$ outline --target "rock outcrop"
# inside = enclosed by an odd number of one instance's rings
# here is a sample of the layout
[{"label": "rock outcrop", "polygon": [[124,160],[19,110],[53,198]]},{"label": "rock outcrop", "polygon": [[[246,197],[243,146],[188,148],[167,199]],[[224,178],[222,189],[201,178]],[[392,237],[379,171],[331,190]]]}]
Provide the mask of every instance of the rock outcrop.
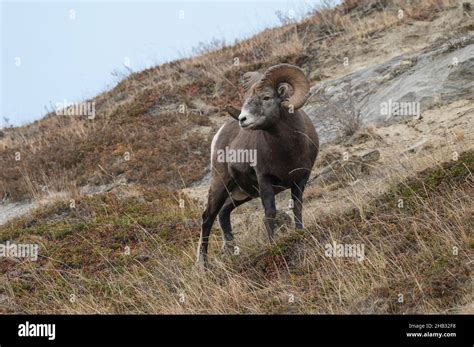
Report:
[{"label": "rock outcrop", "polygon": [[321,143],[329,142],[342,135],[347,135],[350,130],[344,128],[364,124],[377,124],[396,122],[411,117],[420,117],[423,111],[432,107],[474,95],[474,33],[447,42],[436,47],[430,47],[417,54],[403,54],[384,63],[361,70],[337,79],[323,82],[314,86],[311,90],[311,97],[304,109],[313,121],[321,137]]}]

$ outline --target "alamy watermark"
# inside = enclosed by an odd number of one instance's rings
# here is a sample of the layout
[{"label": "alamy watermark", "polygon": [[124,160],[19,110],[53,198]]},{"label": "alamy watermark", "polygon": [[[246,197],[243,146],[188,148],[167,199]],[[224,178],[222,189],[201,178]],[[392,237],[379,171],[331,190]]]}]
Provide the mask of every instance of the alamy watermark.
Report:
[{"label": "alamy watermark", "polygon": [[55,340],[56,324],[43,324],[31,323],[27,320],[26,322],[18,326],[18,337],[45,337],[51,341]]},{"label": "alamy watermark", "polygon": [[416,118],[420,118],[420,102],[393,102],[390,98],[387,102],[382,102],[381,104],[380,115],[385,116],[385,120],[389,119],[393,116],[416,116]]},{"label": "alamy watermark", "polygon": [[4,244],[0,244],[0,258],[27,258],[30,260],[35,261],[38,259],[39,245],[37,244],[19,244],[11,243],[8,241]]},{"label": "alamy watermark", "polygon": [[257,149],[232,149],[227,146],[226,145],[225,149],[221,149],[217,150],[217,161],[221,163],[250,163],[250,166],[254,167],[257,163]]},{"label": "alamy watermark", "polygon": [[364,244],[339,244],[335,242],[331,244],[325,244],[325,256],[330,257],[338,257],[357,258],[357,260],[361,262],[365,259],[365,255]]},{"label": "alamy watermark", "polygon": [[94,119],[96,114],[95,105],[95,101],[91,102],[83,102],[77,103],[79,102],[72,103],[66,100],[56,103],[55,106],[56,110],[55,111],[56,115],[71,116],[87,116],[90,120]]}]

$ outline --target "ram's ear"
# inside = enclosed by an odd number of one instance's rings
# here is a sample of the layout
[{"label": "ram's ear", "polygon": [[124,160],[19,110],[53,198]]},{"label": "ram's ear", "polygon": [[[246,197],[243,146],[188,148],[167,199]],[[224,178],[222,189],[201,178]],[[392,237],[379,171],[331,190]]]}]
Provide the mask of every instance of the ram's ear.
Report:
[{"label": "ram's ear", "polygon": [[290,98],[292,90],[291,85],[287,83],[281,83],[278,85],[277,92],[278,94],[282,100],[287,100]]},{"label": "ram's ear", "polygon": [[233,106],[229,105],[228,105],[225,110],[235,119],[238,120],[238,118],[241,112],[241,110]]}]

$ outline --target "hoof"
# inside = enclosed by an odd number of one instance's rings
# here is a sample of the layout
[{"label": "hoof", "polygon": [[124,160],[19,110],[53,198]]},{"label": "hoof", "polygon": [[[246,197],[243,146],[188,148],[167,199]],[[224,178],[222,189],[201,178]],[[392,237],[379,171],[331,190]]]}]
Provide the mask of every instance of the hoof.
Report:
[{"label": "hoof", "polygon": [[203,271],[204,271],[208,270],[209,266],[207,258],[203,254],[199,253],[197,257],[197,260],[195,264],[197,268]]},{"label": "hoof", "polygon": [[232,256],[238,255],[240,254],[240,250],[239,248],[234,241],[225,241],[223,244],[222,250],[225,255]]}]

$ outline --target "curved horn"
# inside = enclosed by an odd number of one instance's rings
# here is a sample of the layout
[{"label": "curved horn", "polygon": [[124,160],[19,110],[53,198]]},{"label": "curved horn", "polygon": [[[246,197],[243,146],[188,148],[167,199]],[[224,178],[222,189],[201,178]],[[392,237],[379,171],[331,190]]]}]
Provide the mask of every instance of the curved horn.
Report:
[{"label": "curved horn", "polygon": [[294,109],[298,109],[302,107],[308,98],[310,87],[309,82],[303,70],[296,66],[288,64],[278,64],[267,69],[264,76],[258,84],[256,88],[261,88],[264,86],[271,86],[276,90],[281,83],[289,83],[293,89],[293,95],[288,99],[282,102],[282,106],[288,108],[293,105]]}]

